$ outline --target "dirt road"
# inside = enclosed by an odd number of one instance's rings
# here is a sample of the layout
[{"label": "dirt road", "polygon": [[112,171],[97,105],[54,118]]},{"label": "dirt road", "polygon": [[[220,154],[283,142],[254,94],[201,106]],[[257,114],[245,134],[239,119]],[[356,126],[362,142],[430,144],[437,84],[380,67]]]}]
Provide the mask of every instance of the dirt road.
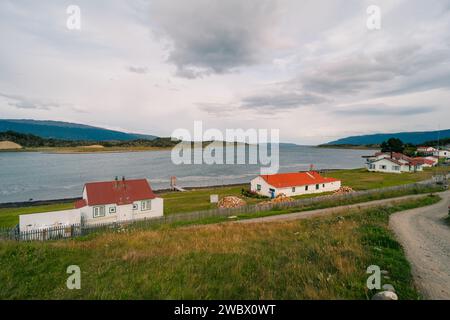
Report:
[{"label": "dirt road", "polygon": [[450,226],[446,225],[443,219],[448,215],[448,207],[450,199],[450,191],[440,194],[443,200],[432,206],[405,211],[394,214],[390,218],[390,226],[405,249],[406,255],[412,266],[413,275],[417,286],[426,299],[450,299]]},{"label": "dirt road", "polygon": [[322,216],[330,215],[336,213],[345,212],[351,209],[362,209],[385,205],[389,205],[393,204],[407,200],[417,199],[425,196],[427,194],[420,194],[418,195],[411,195],[395,198],[385,199],[342,206],[316,210],[293,213],[284,214],[264,217],[241,220],[234,222],[237,223],[255,223],[262,222],[285,221],[303,219]]}]

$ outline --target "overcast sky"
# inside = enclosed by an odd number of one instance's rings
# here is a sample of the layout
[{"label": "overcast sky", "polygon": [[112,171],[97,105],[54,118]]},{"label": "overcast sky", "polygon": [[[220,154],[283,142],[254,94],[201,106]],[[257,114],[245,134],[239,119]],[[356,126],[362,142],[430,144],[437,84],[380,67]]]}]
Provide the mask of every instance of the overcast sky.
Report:
[{"label": "overcast sky", "polygon": [[[450,0],[394,0],[376,1],[348,0],[147,0],[111,0],[69,1],[1,0],[0,8],[0,118],[50,119],[81,123],[128,131],[168,136],[177,128],[192,129],[194,120],[203,120],[205,128],[255,128],[280,129],[281,141],[305,144],[316,144],[351,135],[382,132],[433,130],[450,128]],[[366,26],[368,5],[378,5],[381,10],[381,30],[369,30]],[[68,5],[78,5],[81,10],[81,30],[71,30],[66,27]]]}]

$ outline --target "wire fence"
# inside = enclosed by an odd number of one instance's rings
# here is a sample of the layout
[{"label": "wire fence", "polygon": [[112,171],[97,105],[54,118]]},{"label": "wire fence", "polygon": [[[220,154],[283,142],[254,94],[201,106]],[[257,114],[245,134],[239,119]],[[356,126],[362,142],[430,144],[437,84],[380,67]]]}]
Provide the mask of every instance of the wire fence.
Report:
[{"label": "wire fence", "polygon": [[301,211],[309,209],[317,209],[361,202],[362,201],[370,201],[391,198],[398,196],[442,191],[446,190],[446,186],[440,185],[434,182],[427,182],[404,185],[335,195],[330,195],[299,199],[287,202],[253,204],[235,208],[222,208],[166,215],[159,217],[121,222],[94,224],[85,223],[70,225],[62,225],[39,229],[26,231],[21,231],[18,227],[14,228],[0,228],[0,240],[33,241],[55,240],[83,236],[94,232],[111,231],[120,232],[124,230],[135,229],[144,229],[163,224],[171,224],[179,222],[194,222],[201,219],[231,217],[241,215],[254,215],[265,212],[286,210],[291,211],[296,210]]}]

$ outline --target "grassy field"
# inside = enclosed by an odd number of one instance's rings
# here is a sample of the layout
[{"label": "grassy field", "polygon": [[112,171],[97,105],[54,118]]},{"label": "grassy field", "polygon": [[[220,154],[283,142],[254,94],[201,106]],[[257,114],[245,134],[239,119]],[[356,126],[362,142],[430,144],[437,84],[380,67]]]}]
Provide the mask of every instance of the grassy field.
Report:
[{"label": "grassy field", "polygon": [[[174,192],[164,193],[159,196],[164,197],[164,210],[165,214],[181,213],[211,209],[217,206],[210,203],[210,194],[217,194],[221,197],[226,196],[237,196],[242,198],[249,204],[253,204],[264,200],[244,197],[241,196],[241,189],[250,187],[247,183],[239,186],[228,186],[213,188],[201,188],[192,190],[185,192]],[[412,183],[428,179],[430,179],[433,174],[431,170],[427,170],[423,172],[410,174],[394,174],[374,173],[368,172],[363,169],[356,169],[352,170],[336,170],[325,175],[341,179],[344,186],[349,186],[357,190],[364,190],[387,187],[404,184]],[[18,216],[22,214],[44,212],[69,209],[73,208],[73,204],[55,204],[57,205],[27,207],[10,209],[8,208],[0,209],[0,227],[14,227],[18,222]],[[321,196],[327,194],[313,194],[309,195],[294,197],[297,199]],[[405,193],[400,195],[406,195]]]},{"label": "grassy field", "polygon": [[[369,172],[365,169],[354,169],[352,170],[342,170],[332,171],[326,174],[327,176],[342,180],[342,185],[351,187],[356,190],[367,190],[371,189],[395,186],[405,184],[413,183],[429,179],[432,177],[436,169],[426,169],[422,172],[396,174],[373,172]],[[449,171],[449,168],[444,168],[445,173]]]},{"label": "grassy field", "polygon": [[[180,228],[163,227],[162,229],[92,235],[81,239],[38,243],[0,242],[0,299],[7,299],[248,299],[368,299],[373,294],[365,286],[367,277],[366,268],[374,264],[389,272],[390,279],[382,282],[392,284],[396,289],[400,299],[416,299],[420,297],[413,287],[409,265],[400,246],[388,230],[388,215],[398,211],[433,204],[440,199],[436,196],[425,196],[419,199],[398,204],[394,206],[352,211],[336,216],[296,221],[245,225],[235,224],[225,224]],[[81,290],[68,290],[65,285],[67,277],[66,268],[70,265],[78,265],[81,269]]]},{"label": "grassy field", "polygon": [[[351,187],[357,191],[388,187],[418,182],[432,178],[433,173],[430,169],[422,172],[408,174],[408,173],[401,174],[373,173],[363,169],[354,169],[352,170],[336,170],[324,175],[342,180],[342,185]],[[210,194],[219,194],[220,197],[231,195],[241,197],[241,188],[249,189],[249,184],[240,186],[226,187],[193,190],[181,193],[169,193],[161,195],[165,200],[165,214],[169,214],[210,209],[216,206],[210,203]],[[243,198],[249,204],[257,203],[264,200],[251,198]],[[321,196],[326,194],[313,194],[295,197],[297,199]]]}]

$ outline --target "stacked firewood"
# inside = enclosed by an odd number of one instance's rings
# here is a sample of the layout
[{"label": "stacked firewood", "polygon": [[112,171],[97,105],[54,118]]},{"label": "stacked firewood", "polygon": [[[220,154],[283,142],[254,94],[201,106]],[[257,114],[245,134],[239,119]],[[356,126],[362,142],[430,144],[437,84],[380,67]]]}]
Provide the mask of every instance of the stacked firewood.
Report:
[{"label": "stacked firewood", "polygon": [[235,196],[226,196],[219,200],[218,204],[218,208],[232,208],[241,207],[246,205],[246,202],[243,200]]},{"label": "stacked firewood", "polygon": [[350,187],[342,186],[339,190],[335,191],[334,195],[344,194],[356,192]]}]

